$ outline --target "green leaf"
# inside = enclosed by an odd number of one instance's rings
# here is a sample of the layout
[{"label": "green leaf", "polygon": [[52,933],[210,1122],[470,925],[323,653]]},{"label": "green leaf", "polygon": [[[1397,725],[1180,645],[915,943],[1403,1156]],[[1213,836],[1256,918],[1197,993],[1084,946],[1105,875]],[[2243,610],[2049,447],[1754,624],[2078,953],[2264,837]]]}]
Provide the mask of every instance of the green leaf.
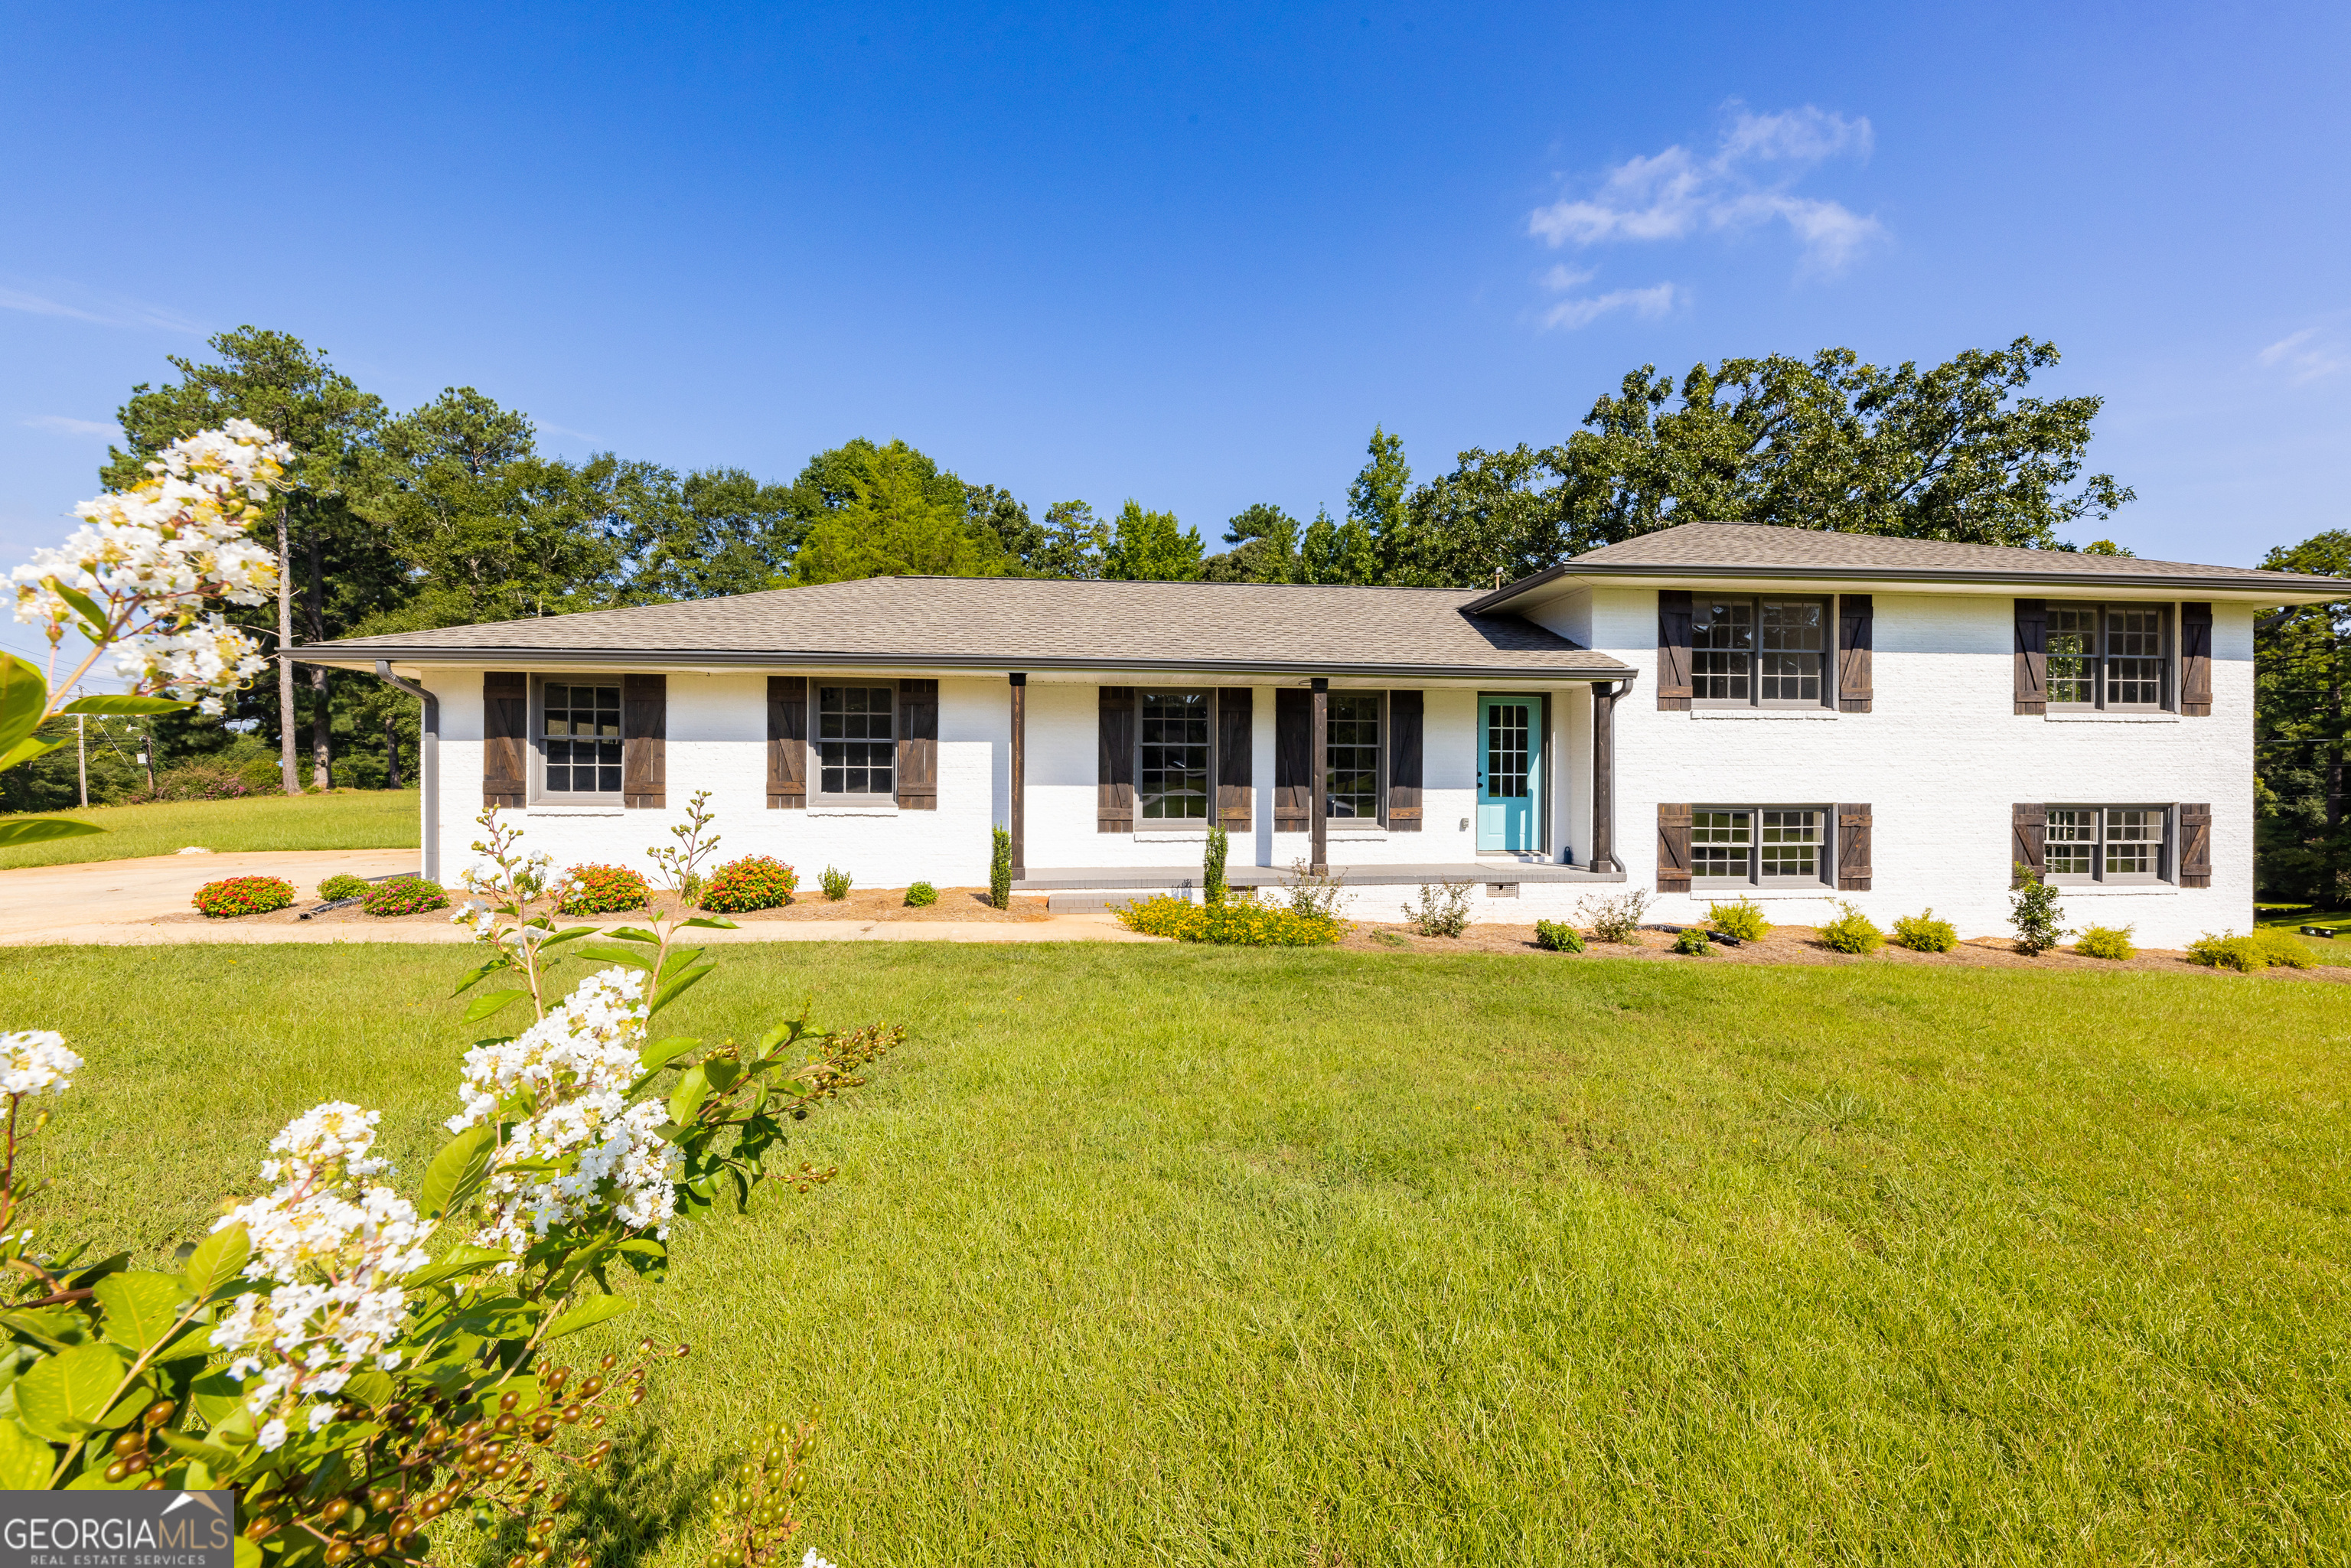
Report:
[{"label": "green leaf", "polygon": [[468,1006],[461,1021],[469,1024],[480,1022],[495,1015],[517,1000],[527,998],[530,994],[527,989],[512,988],[485,993],[475,998]]},{"label": "green leaf", "polygon": [[37,1435],[57,1441],[68,1441],[87,1431],[105,1412],[120,1381],[125,1361],[114,1345],[92,1343],[75,1346],[30,1368],[15,1384],[19,1418]]},{"label": "green leaf", "polygon": [[437,1153],[427,1171],[418,1197],[419,1207],[428,1218],[440,1219],[463,1207],[487,1177],[496,1143],[496,1127],[483,1124],[460,1133]]},{"label": "green leaf", "polygon": [[264,1558],[261,1547],[240,1531],[233,1540],[234,1556],[233,1568],[262,1568]]},{"label": "green leaf", "polygon": [[58,1349],[89,1342],[89,1320],[66,1306],[0,1312],[0,1327]]},{"label": "green leaf", "polygon": [[678,996],[715,970],[716,963],[705,963],[697,967],[677,973],[663,982],[656,990],[648,1009],[648,1016],[658,1012],[676,999]]},{"label": "green leaf", "polygon": [[683,947],[672,950],[663,960],[660,974],[665,977],[693,965],[704,956],[705,948]]},{"label": "green leaf", "polygon": [[684,1053],[697,1047],[701,1042],[699,1037],[668,1037],[648,1046],[641,1052],[641,1064],[646,1072],[657,1071]]},{"label": "green leaf", "polygon": [[614,928],[604,934],[609,936],[616,939],[658,946],[662,939],[657,933],[639,927],[626,926]]},{"label": "green leaf", "polygon": [[242,1384],[225,1371],[216,1371],[196,1378],[191,1385],[192,1397],[198,1412],[212,1427],[217,1430],[245,1409]]},{"label": "green leaf", "polygon": [[402,1283],[408,1288],[415,1289],[444,1282],[488,1269],[499,1263],[515,1260],[512,1253],[466,1245],[459,1245],[439,1261],[427,1265],[406,1277]]},{"label": "green leaf", "polygon": [[461,978],[453,990],[453,996],[462,993],[492,973],[513,967],[511,959],[501,956],[492,959],[468,973]]},{"label": "green leaf", "polygon": [[742,1067],[737,1061],[719,1057],[703,1063],[702,1070],[714,1090],[722,1092],[733,1087],[742,1074]]},{"label": "green leaf", "polygon": [[697,1066],[686,1070],[667,1103],[670,1120],[682,1125],[691,1121],[709,1091],[709,1084],[704,1068]]},{"label": "green leaf", "polygon": [[141,715],[174,712],[192,708],[194,704],[163,697],[116,694],[89,695],[78,698],[58,710],[62,715]]},{"label": "green leaf", "polygon": [[54,591],[73,608],[85,622],[85,633],[94,643],[103,643],[108,635],[108,617],[97,601],[85,593],[52,577],[45,580],[45,585]]},{"label": "green leaf", "polygon": [[723,917],[697,915],[684,920],[682,924],[687,926],[720,929],[739,929],[739,925]]},{"label": "green leaf", "polygon": [[561,1315],[548,1329],[546,1337],[550,1340],[591,1327],[633,1309],[633,1301],[618,1296],[603,1295],[590,1298]]},{"label": "green leaf", "polygon": [[371,1368],[352,1375],[338,1393],[339,1397],[355,1401],[371,1407],[381,1407],[394,1396],[396,1389],[392,1379],[383,1371]]},{"label": "green leaf", "polygon": [[157,1435],[174,1453],[201,1461],[215,1472],[235,1469],[238,1463],[236,1456],[229,1450],[202,1440],[184,1432],[168,1427],[158,1428]]},{"label": "green leaf", "polygon": [[105,830],[94,825],[57,819],[42,818],[0,821],[0,848],[5,848],[99,833]]},{"label": "green leaf", "polygon": [[26,736],[4,752],[0,752],[0,771],[37,758],[62,747],[67,742],[63,739],[44,742],[37,736]]},{"label": "green leaf", "polygon": [[20,741],[31,736],[46,715],[48,695],[46,677],[35,664],[13,655],[0,654],[0,752],[12,751]]},{"label": "green leaf", "polygon": [[155,1347],[178,1326],[183,1309],[192,1297],[187,1284],[181,1277],[150,1272],[123,1272],[106,1276],[95,1284],[94,1292],[105,1313],[100,1326],[109,1340],[135,1353]]},{"label": "green leaf", "polygon": [[182,1272],[189,1289],[199,1298],[207,1298],[235,1280],[250,1258],[250,1240],[246,1228],[241,1224],[213,1232],[190,1253]]},{"label": "green leaf", "polygon": [[566,928],[554,932],[540,942],[539,946],[543,949],[596,934],[600,928],[593,925],[584,925]]},{"label": "green leaf", "polygon": [[0,1418],[0,1490],[45,1490],[56,1465],[56,1456],[47,1443],[30,1433],[18,1420]]},{"label": "green leaf", "polygon": [[584,959],[600,959],[618,963],[642,970],[649,970],[652,965],[642,956],[627,949],[599,946],[581,947],[578,956]]}]

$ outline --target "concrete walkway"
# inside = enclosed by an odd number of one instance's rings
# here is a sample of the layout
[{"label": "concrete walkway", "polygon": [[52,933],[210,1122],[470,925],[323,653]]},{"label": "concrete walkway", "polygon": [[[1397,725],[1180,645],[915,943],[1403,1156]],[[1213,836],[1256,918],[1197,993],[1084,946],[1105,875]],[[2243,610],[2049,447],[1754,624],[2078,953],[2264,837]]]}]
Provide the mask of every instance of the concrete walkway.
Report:
[{"label": "concrete walkway", "polygon": [[[468,937],[447,923],[390,923],[378,925],[217,922],[156,924],[163,917],[187,915],[194,891],[207,882],[231,876],[258,874],[283,877],[307,897],[325,877],[341,873],[370,878],[412,871],[416,862],[413,849],[170,856],[0,870],[0,946],[47,945],[119,945],[359,943],[456,944]],[[1025,922],[823,920],[756,922],[734,930],[696,930],[695,944],[864,940],[1015,943],[1072,941],[1154,942],[1163,940],[1127,931],[1109,915],[1071,914]]]}]

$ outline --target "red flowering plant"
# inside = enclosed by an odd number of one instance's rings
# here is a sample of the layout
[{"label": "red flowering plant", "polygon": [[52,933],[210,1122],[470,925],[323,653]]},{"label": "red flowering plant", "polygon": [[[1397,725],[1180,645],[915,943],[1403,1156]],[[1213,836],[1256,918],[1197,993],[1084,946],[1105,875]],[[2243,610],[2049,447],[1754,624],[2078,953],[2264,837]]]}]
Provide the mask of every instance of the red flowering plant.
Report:
[{"label": "red flowering plant", "polygon": [[644,875],[628,867],[591,862],[569,867],[550,890],[559,914],[574,917],[636,912],[644,908],[652,894]]},{"label": "red flowering plant", "polygon": [[295,897],[295,888],[284,879],[263,875],[251,875],[217,880],[202,885],[192,898],[193,906],[210,918],[224,918],[269,913],[291,906]]},{"label": "red flowering plant", "polygon": [[400,876],[374,884],[364,894],[361,907],[365,914],[377,916],[392,916],[447,908],[449,896],[440,883],[417,876]]},{"label": "red flowering plant", "polygon": [[705,883],[700,906],[705,910],[722,913],[744,913],[788,905],[797,889],[797,873],[791,865],[768,855],[749,855],[724,864]]}]

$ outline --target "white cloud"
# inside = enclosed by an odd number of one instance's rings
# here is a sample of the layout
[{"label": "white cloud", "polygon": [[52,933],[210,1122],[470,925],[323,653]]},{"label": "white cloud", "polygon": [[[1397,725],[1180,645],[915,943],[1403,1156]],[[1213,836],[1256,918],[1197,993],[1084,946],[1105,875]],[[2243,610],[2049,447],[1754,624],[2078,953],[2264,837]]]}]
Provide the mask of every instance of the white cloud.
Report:
[{"label": "white cloud", "polygon": [[2297,384],[2312,382],[2351,367],[2351,357],[2317,327],[2303,329],[2261,350],[2256,361],[2262,368],[2285,370],[2292,381]]},{"label": "white cloud", "polygon": [[153,329],[192,334],[203,330],[197,325],[164,308],[130,300],[92,298],[85,305],[73,305],[53,298],[0,286],[0,308],[35,315],[78,320],[103,326]]},{"label": "white cloud", "polygon": [[1816,165],[1834,156],[1867,157],[1874,135],[1867,119],[1850,119],[1812,107],[1760,116],[1735,102],[1713,154],[1703,159],[1678,144],[1652,155],[1632,157],[1608,170],[1596,190],[1536,209],[1528,219],[1528,232],[1554,248],[1611,242],[1677,240],[1704,232],[1729,232],[1782,221],[1803,246],[1804,270],[1828,275],[1841,270],[1886,232],[1876,218],[1853,212],[1835,201],[1791,195],[1788,189]]},{"label": "white cloud", "polygon": [[113,422],[95,422],[57,415],[40,415],[25,419],[21,423],[26,427],[69,435],[117,439],[120,428]]},{"label": "white cloud", "polygon": [[1676,285],[1667,282],[1646,287],[1617,289],[1594,297],[1564,300],[1546,310],[1541,319],[1542,327],[1575,329],[1613,313],[1626,311],[1644,319],[1655,319],[1670,312],[1679,295]]}]

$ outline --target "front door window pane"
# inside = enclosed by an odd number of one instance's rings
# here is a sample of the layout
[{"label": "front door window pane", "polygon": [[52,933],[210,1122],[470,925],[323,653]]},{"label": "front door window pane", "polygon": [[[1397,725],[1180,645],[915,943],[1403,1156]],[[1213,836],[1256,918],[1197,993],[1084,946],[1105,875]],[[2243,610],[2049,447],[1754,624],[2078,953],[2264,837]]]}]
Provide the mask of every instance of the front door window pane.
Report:
[{"label": "front door window pane", "polygon": [[2089,876],[2093,873],[2097,831],[2098,811],[2085,809],[2052,809],[2048,811],[2044,846],[2045,866],[2048,876]]},{"label": "front door window pane", "polygon": [[1691,835],[1692,874],[1695,879],[1730,878],[1744,881],[1750,877],[1752,840],[1753,813],[1746,811],[1698,811],[1693,814]]},{"label": "front door window pane", "polygon": [[889,686],[820,686],[818,741],[820,793],[831,795],[894,795],[893,693]]},{"label": "front door window pane", "polygon": [[2105,814],[2105,877],[2152,877],[2157,872],[2156,853],[2161,839],[2162,815],[2156,810],[2109,809]]},{"label": "front door window pane", "polygon": [[545,789],[549,794],[616,794],[622,790],[622,738],[620,689],[617,685],[549,683],[543,692],[543,744],[545,754]]},{"label": "front door window pane", "polygon": [[2093,608],[2053,606],[2048,609],[2046,641],[2047,700],[2053,704],[2089,706],[2095,703],[2095,671],[2097,634],[2097,612]]},{"label": "front door window pane", "polygon": [[1767,810],[1761,812],[1760,842],[1761,877],[1765,880],[1782,879],[1819,880],[1823,813],[1816,810]]},{"label": "front door window pane", "polygon": [[2161,702],[2162,673],[2162,612],[2157,609],[2108,609],[2106,612],[2106,705],[2110,706],[2156,706]]},{"label": "front door window pane", "polygon": [[1530,705],[1495,703],[1488,707],[1487,741],[1487,796],[1490,799],[1524,799],[1529,796],[1531,709]]},{"label": "front door window pane", "polygon": [[1380,697],[1377,694],[1332,692],[1328,697],[1327,786],[1328,817],[1376,820],[1379,814]]},{"label": "front door window pane", "polygon": [[1208,695],[1205,693],[1144,693],[1140,699],[1140,749],[1138,784],[1142,818],[1156,821],[1204,821],[1208,817],[1210,725]]},{"label": "front door window pane", "polygon": [[1766,599],[1761,601],[1760,701],[1819,704],[1825,637],[1823,605],[1818,599],[1785,600]]},{"label": "front door window pane", "polygon": [[1700,601],[1696,608],[1692,635],[1692,669],[1693,696],[1698,700],[1750,701],[1751,661],[1754,650],[1753,601],[1745,600]]}]

